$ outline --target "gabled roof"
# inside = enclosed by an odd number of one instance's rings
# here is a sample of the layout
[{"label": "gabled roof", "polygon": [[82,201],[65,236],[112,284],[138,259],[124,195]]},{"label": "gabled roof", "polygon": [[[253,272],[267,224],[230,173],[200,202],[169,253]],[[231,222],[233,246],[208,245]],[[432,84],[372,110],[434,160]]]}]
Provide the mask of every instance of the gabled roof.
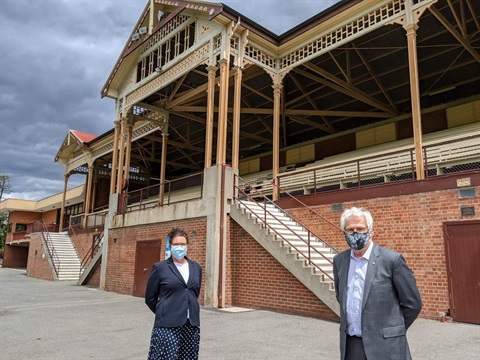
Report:
[{"label": "gabled roof", "polygon": [[87,133],[75,130],[69,130],[69,131],[65,139],[55,157],[55,161],[62,163],[61,159],[66,160],[75,150],[75,148],[80,148],[86,145],[91,141],[97,138],[97,136],[92,134]]},{"label": "gabled roof", "polygon": [[92,134],[87,133],[75,130],[70,130],[70,131],[77,139],[83,143],[87,143],[97,138],[97,136]]},{"label": "gabled roof", "polygon": [[176,0],[175,2],[167,0],[155,0],[155,11],[159,9],[167,10],[171,13],[162,19],[155,25],[151,34],[147,33],[138,40],[132,41],[132,35],[139,33],[139,29],[143,27],[149,28],[150,2],[147,2],[146,6],[132,32],[122,52],[112,70],[101,92],[102,97],[108,96],[115,98],[117,94],[110,89],[113,81],[121,68],[128,72],[135,64],[138,57],[131,55],[136,53],[138,56],[143,44],[153,37],[166,24],[174,17],[185,10],[194,11],[208,14],[210,20],[214,20],[222,24],[231,21],[240,23],[242,27],[274,46],[279,46],[291,40],[295,35],[309,30],[323,21],[349,7],[361,2],[361,0],[339,0],[333,5],[320,13],[315,15],[281,35],[276,34],[223,3],[218,3],[202,1],[188,1]]}]

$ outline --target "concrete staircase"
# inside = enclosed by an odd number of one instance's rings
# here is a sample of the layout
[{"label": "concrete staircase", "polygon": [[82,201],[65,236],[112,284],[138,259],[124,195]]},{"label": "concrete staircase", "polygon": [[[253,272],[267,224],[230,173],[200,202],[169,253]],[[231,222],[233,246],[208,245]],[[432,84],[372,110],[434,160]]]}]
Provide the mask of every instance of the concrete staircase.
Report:
[{"label": "concrete staircase", "polygon": [[[230,216],[241,226],[302,283],[334,312],[339,316],[340,310],[335,295],[333,283],[333,267],[331,261],[335,255],[335,251],[310,234],[310,255],[309,252],[308,239],[309,233],[304,227],[292,220],[289,215],[273,203],[266,205],[244,200],[238,200],[231,206]],[[307,261],[310,256],[311,262]]]},{"label": "concrete staircase", "polygon": [[52,246],[56,255],[51,260],[55,265],[58,270],[58,280],[78,281],[80,274],[81,263],[77,252],[70,237],[67,232],[55,233],[50,232],[46,234],[44,232],[45,241],[49,241],[49,246]]}]

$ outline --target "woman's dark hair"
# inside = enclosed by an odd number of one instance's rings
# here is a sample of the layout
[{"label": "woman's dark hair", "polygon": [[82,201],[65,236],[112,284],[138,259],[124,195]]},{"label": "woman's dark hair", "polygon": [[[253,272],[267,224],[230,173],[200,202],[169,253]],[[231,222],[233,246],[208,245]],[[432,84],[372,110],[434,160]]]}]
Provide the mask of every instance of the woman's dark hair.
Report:
[{"label": "woman's dark hair", "polygon": [[177,237],[185,237],[188,245],[189,241],[187,233],[182,230],[178,228],[172,228],[168,234],[169,239],[170,237],[170,242],[173,242],[173,239]]}]

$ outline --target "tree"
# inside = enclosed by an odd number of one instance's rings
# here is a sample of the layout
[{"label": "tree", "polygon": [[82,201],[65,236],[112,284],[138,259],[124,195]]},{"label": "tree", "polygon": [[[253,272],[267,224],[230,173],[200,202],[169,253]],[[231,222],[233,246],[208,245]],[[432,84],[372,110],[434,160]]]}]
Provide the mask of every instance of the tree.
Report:
[{"label": "tree", "polygon": [[3,198],[3,194],[11,192],[11,190],[10,177],[7,175],[0,175],[0,202]]},{"label": "tree", "polygon": [[2,251],[4,249],[6,238],[8,222],[8,213],[6,213],[0,212],[0,251]]}]

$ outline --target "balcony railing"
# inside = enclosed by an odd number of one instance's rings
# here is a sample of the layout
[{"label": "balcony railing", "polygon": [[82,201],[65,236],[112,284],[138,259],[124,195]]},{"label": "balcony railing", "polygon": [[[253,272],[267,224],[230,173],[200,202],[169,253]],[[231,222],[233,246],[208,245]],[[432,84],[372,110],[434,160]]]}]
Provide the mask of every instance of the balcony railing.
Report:
[{"label": "balcony railing", "polygon": [[85,214],[72,215],[70,219],[70,228],[74,229],[77,228],[81,228],[85,226],[85,228],[92,228],[103,227],[105,224],[105,220],[108,213],[108,209],[99,211],[87,214],[86,221],[84,224]]},{"label": "balcony railing", "polygon": [[164,188],[163,197],[161,195],[161,184],[156,185],[128,192],[128,193],[119,195],[117,214],[122,214],[128,212],[172,204],[180,202],[203,198],[203,172],[172,180],[167,181],[163,184]]},{"label": "balcony railing", "polygon": [[[363,187],[378,184],[393,182],[415,180],[416,175],[415,150],[412,146],[400,150],[387,152],[343,161],[330,162],[324,165],[310,164],[303,169],[283,173],[278,175],[278,184],[280,188],[288,191],[295,196],[320,193],[337,190]],[[480,169],[480,134],[453,140],[440,142],[423,146],[425,175],[430,178],[450,173]],[[265,195],[270,195],[273,189],[272,178],[267,176],[247,180],[251,184],[244,187],[247,193],[253,189],[259,190]],[[281,191],[280,197],[289,196]]]}]

